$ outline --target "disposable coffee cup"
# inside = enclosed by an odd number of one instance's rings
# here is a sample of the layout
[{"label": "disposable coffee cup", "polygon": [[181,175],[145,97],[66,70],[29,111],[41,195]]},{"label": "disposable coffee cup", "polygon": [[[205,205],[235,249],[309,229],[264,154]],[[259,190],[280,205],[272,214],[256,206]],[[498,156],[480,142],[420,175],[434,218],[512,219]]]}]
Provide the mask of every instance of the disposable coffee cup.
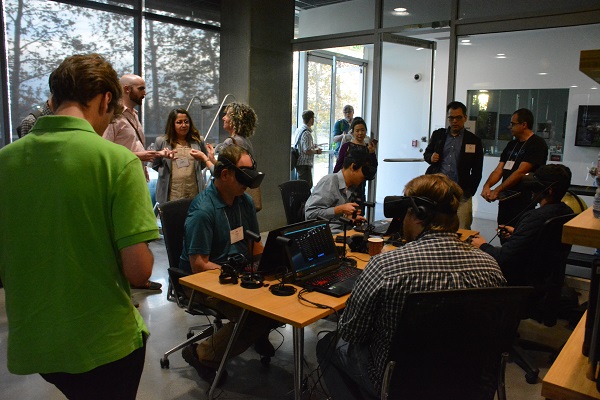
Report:
[{"label": "disposable coffee cup", "polygon": [[369,237],[368,242],[368,251],[370,256],[373,256],[378,254],[382,251],[384,243],[383,238],[379,237]]}]

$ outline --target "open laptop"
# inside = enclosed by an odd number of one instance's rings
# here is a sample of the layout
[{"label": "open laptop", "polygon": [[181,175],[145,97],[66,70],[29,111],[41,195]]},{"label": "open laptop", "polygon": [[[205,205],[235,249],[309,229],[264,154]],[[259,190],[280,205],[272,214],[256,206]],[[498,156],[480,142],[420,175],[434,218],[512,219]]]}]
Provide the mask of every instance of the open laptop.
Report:
[{"label": "open laptop", "polygon": [[[377,220],[370,224],[373,228],[372,233],[376,235],[386,236],[390,236],[395,233],[402,231],[402,227],[403,221],[398,218],[391,219],[387,219]],[[368,224],[364,224],[359,226],[354,227],[354,230],[358,232],[364,232],[369,225]]]},{"label": "open laptop", "polygon": [[286,250],[291,269],[293,273],[294,283],[302,287],[337,297],[350,293],[358,276],[363,270],[341,263],[328,222],[315,220],[293,225],[281,230],[281,236],[290,239],[290,244],[286,246]]},{"label": "open laptop", "polygon": [[264,277],[272,277],[277,275],[282,276],[291,270],[287,252],[284,247],[276,241],[277,237],[281,236],[281,232],[285,229],[291,228],[305,224],[305,221],[271,230],[268,234],[264,249],[258,263],[257,272],[261,273]]}]

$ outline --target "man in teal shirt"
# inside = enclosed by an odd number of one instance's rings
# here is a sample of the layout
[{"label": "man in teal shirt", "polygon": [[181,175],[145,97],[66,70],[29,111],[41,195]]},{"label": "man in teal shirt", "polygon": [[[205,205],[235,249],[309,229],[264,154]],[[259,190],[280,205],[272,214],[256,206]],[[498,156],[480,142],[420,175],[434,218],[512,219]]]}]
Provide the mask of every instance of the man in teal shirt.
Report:
[{"label": "man in teal shirt", "polygon": [[5,286],[8,323],[8,369],[15,374],[39,374],[47,381],[54,384],[70,399],[135,399],[145,359],[145,342],[148,331],[140,315],[131,302],[129,285],[143,284],[152,273],[153,256],[146,243],[159,237],[146,184],[139,159],[127,149],[105,140],[100,136],[114,116],[122,111],[120,100],[122,90],[115,71],[105,59],[96,54],[68,56],[50,76],[49,83],[56,107],[55,115],[41,117],[26,137],[0,150],[0,227],[0,276]]}]

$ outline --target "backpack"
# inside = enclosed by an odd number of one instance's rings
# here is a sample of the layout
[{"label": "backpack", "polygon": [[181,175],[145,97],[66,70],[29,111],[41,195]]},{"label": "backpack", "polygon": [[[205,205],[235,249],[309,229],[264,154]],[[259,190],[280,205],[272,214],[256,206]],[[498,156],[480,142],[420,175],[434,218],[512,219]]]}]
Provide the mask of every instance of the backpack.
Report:
[{"label": "backpack", "polygon": [[299,135],[295,145],[291,147],[290,160],[290,171],[292,171],[296,168],[298,160],[300,156],[300,151],[299,153],[298,146],[299,142],[304,134],[304,132],[307,130],[303,130]]}]

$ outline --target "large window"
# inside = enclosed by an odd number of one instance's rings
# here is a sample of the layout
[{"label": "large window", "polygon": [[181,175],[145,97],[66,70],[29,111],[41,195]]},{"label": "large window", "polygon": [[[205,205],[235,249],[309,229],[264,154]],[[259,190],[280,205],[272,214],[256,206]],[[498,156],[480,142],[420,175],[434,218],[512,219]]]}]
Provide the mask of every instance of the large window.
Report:
[{"label": "large window", "polygon": [[197,29],[193,31],[186,27],[148,20],[145,25],[145,56],[144,61],[147,90],[144,123],[147,144],[153,142],[156,137],[163,134],[168,113],[174,108],[187,108],[191,102],[190,112],[197,128],[203,127],[206,117],[202,112],[203,108],[218,103],[219,62],[219,33]]},{"label": "large window", "polygon": [[[132,2],[100,1],[65,4],[57,1],[37,0],[4,0],[3,8],[7,34],[8,81],[7,85],[9,89],[12,132],[2,132],[0,146],[9,142],[8,136],[16,140],[16,128],[24,117],[42,105],[49,96],[48,77],[64,58],[71,55],[94,52],[100,53],[110,61],[119,75],[136,72],[138,53],[143,55],[143,75],[147,82],[148,92],[142,113],[145,117],[143,121],[149,144],[157,136],[163,133],[166,116],[171,108],[187,106],[194,97],[197,101],[195,105],[216,103],[218,95],[220,39],[218,17],[214,11],[198,13],[196,9],[187,8],[190,13],[199,16],[194,18],[181,14],[186,8],[177,7],[178,2],[174,2],[167,7],[159,7],[156,1],[146,5],[155,5],[149,11],[161,9],[162,15],[146,14],[141,42],[142,53],[134,40],[135,19],[140,18],[138,12],[132,11]],[[202,118],[193,114],[194,120]]]}]

